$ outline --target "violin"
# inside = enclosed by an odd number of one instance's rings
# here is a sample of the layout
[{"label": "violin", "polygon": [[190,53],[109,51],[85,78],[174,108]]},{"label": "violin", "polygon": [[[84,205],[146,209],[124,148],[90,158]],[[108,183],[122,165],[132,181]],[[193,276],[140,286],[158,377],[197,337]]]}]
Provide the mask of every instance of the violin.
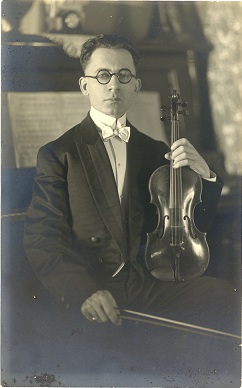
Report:
[{"label": "violin", "polygon": [[[203,274],[208,266],[210,257],[208,245],[206,239],[206,234],[198,230],[194,222],[194,210],[196,205],[201,201],[202,183],[200,175],[195,172],[188,166],[174,169],[172,159],[169,165],[161,166],[151,175],[149,183],[149,188],[152,204],[156,205],[158,214],[158,221],[156,229],[151,233],[147,233],[147,241],[145,249],[145,258],[146,266],[153,276],[162,281],[183,281],[193,279]],[[187,102],[180,102],[180,97],[176,90],[173,90],[170,97],[171,143],[172,144],[179,139],[179,114],[188,115]],[[168,118],[163,116],[161,118],[162,122]],[[165,105],[162,110],[168,109]]]}]

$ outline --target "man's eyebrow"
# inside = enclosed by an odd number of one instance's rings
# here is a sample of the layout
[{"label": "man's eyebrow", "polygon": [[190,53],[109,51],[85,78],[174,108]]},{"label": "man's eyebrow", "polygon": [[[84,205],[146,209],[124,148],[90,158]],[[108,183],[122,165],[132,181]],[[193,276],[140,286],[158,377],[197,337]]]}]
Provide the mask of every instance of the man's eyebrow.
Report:
[{"label": "man's eyebrow", "polygon": [[96,70],[98,72],[102,70],[105,70],[111,72],[111,69],[106,68],[102,67]]},{"label": "man's eyebrow", "polygon": [[[96,74],[97,73],[102,70],[105,70],[111,73],[112,73],[112,70],[107,68],[102,67],[95,70]],[[115,70],[115,74],[117,71],[117,73],[122,70],[129,70],[132,74],[132,72],[129,68],[125,67],[121,67],[123,68],[119,68],[116,72]]]},{"label": "man's eyebrow", "polygon": [[97,74],[99,71],[103,70],[106,70],[110,72],[111,72],[111,70],[103,67],[99,68],[93,71]]}]

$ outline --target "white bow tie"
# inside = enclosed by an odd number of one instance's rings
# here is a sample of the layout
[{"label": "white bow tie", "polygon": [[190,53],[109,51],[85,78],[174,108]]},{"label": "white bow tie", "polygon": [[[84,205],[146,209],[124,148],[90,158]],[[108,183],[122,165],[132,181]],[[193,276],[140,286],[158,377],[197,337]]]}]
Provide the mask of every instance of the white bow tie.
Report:
[{"label": "white bow tie", "polygon": [[128,142],[130,137],[130,127],[122,127],[114,129],[107,125],[103,124],[98,126],[101,129],[102,137],[104,141],[107,141],[113,137],[117,136],[122,140],[126,142]]}]

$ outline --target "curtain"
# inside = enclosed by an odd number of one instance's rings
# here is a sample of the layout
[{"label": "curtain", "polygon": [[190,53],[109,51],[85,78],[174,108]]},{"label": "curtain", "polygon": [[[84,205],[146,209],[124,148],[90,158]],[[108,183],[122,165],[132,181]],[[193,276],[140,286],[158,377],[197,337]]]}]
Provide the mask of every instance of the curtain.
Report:
[{"label": "curtain", "polygon": [[242,9],[242,2],[222,2],[196,2],[197,9],[204,29],[204,33],[213,46],[209,59],[208,78],[210,94],[210,100],[217,142],[220,149],[224,153],[226,171],[230,174],[241,175],[242,171],[242,108],[242,62],[241,58],[242,40],[242,25],[241,21]]}]

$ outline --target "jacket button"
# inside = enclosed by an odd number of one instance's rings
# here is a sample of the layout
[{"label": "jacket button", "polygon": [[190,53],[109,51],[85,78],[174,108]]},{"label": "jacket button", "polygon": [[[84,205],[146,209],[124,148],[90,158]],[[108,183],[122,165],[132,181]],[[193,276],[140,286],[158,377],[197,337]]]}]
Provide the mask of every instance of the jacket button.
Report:
[{"label": "jacket button", "polygon": [[103,260],[102,258],[98,258],[99,265],[100,264],[102,264]]},{"label": "jacket button", "polygon": [[91,236],[91,241],[95,243],[98,241],[98,238],[94,236],[92,238]]}]

